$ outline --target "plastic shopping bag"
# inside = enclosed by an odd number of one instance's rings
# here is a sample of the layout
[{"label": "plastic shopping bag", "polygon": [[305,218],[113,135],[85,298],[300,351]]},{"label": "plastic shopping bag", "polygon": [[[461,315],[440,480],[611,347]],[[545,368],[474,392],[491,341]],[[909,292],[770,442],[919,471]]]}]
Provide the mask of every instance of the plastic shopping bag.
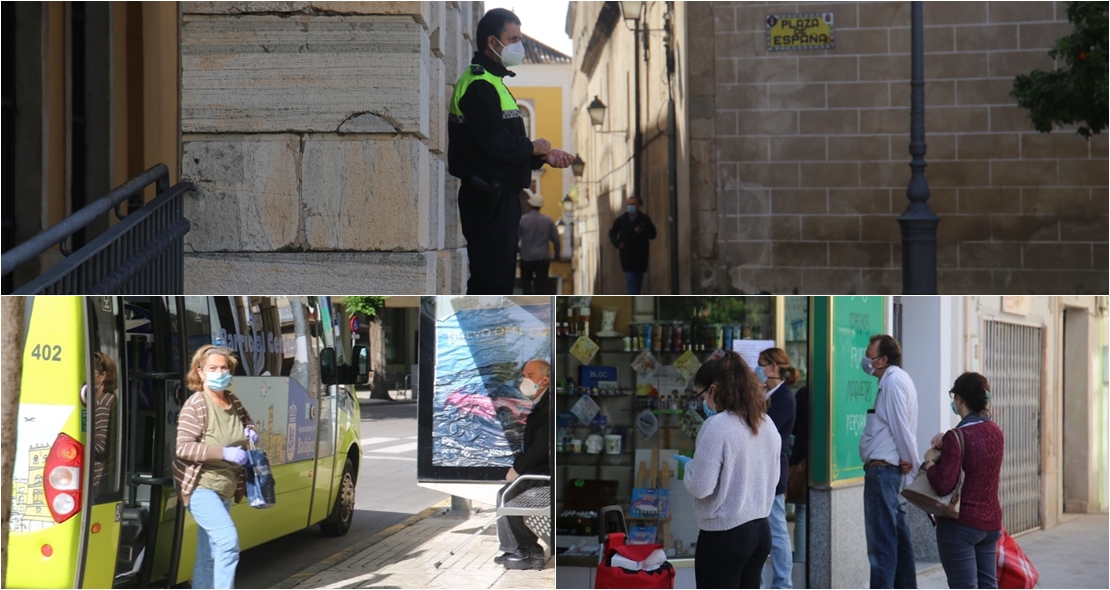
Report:
[{"label": "plastic shopping bag", "polygon": [[249,505],[256,508],[269,508],[276,503],[275,483],[265,451],[251,448],[253,449],[247,451],[248,457],[248,462],[246,466],[246,488]]}]

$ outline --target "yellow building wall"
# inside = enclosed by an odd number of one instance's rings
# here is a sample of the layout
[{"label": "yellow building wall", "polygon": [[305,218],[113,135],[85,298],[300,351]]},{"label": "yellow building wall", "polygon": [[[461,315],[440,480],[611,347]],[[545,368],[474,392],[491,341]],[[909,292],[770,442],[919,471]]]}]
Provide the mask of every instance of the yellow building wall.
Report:
[{"label": "yellow building wall", "polygon": [[[562,87],[512,87],[511,90],[514,97],[519,100],[531,100],[535,108],[535,135],[532,139],[545,138],[556,148],[573,152],[573,146],[565,145],[569,139],[563,137],[562,104]],[[562,218],[562,207],[561,202],[564,194],[562,170],[546,167],[546,171],[541,178],[540,190],[545,199],[541,212],[556,221]]]}]

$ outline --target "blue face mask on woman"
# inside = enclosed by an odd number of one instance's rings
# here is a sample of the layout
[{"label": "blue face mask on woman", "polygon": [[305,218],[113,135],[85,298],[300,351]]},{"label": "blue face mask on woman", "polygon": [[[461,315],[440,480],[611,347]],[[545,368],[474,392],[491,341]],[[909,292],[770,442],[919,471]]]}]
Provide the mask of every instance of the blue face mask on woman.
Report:
[{"label": "blue face mask on woman", "polygon": [[764,368],[758,364],[755,368],[755,373],[760,383],[766,383],[767,379]]},{"label": "blue face mask on woman", "polygon": [[703,399],[702,402],[704,412],[707,418],[717,414],[717,411],[710,408],[710,407],[705,399]]},{"label": "blue face mask on woman", "polygon": [[232,377],[231,372],[206,372],[206,384],[209,389],[213,391],[224,391],[230,384]]}]

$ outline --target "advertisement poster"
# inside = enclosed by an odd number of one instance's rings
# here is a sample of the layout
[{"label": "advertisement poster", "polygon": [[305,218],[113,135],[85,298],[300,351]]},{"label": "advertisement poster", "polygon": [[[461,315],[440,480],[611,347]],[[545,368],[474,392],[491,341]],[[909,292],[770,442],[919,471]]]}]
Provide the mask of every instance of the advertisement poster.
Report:
[{"label": "advertisement poster", "polygon": [[289,377],[236,377],[233,381],[232,389],[254,422],[259,436],[258,448],[265,451],[272,466],[313,459],[315,454],[317,402],[310,398],[307,391],[295,380]]},{"label": "advertisement poster", "polygon": [[551,360],[551,304],[548,298],[545,303],[521,304],[508,297],[440,297],[436,299],[435,320],[434,387],[431,405],[431,467],[436,468],[489,468],[508,469],[522,446],[525,422],[533,403],[520,392],[524,364],[533,359]]}]

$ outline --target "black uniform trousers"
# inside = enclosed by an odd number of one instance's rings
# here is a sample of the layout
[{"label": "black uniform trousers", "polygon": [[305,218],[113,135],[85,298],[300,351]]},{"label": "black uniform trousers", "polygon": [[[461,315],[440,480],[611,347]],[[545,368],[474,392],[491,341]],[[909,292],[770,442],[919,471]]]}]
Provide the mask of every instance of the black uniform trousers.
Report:
[{"label": "black uniform trousers", "polygon": [[494,218],[488,221],[482,217],[482,200],[486,195],[464,183],[460,188],[458,201],[462,231],[467,243],[470,276],[467,285],[467,295],[512,295],[514,291],[521,211],[518,192],[503,192]]}]

